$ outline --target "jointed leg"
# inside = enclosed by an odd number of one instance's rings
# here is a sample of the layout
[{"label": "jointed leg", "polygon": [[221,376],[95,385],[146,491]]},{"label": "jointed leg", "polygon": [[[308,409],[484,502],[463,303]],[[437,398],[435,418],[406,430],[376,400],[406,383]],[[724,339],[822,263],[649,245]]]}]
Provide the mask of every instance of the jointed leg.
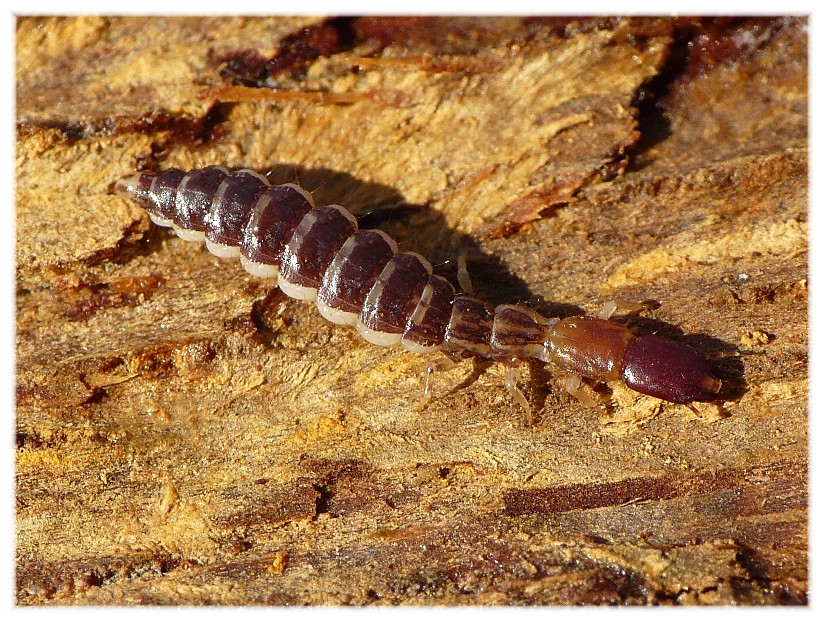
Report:
[{"label": "jointed leg", "polygon": [[439,372],[447,371],[455,367],[463,358],[458,354],[447,352],[443,352],[445,357],[436,360],[428,365],[426,373],[426,378],[423,397],[416,407],[418,411],[424,409],[431,400],[431,391],[432,377],[434,373]]},{"label": "jointed leg", "polygon": [[588,407],[597,407],[598,403],[582,388],[582,376],[575,374],[566,374],[563,385],[566,391],[584,405]]},{"label": "jointed leg", "polygon": [[521,390],[517,386],[517,381],[520,375],[520,369],[515,366],[507,366],[505,376],[504,383],[507,390],[517,403],[524,408],[529,416],[531,416],[531,409],[527,399]]},{"label": "jointed leg", "polygon": [[467,267],[466,251],[463,248],[458,255],[458,265],[457,276],[458,282],[464,293],[468,295],[473,295],[474,293],[473,287]]},{"label": "jointed leg", "polygon": [[434,361],[428,365],[426,373],[426,379],[424,391],[424,397],[429,399],[430,393],[432,375],[437,372],[447,371],[455,367],[461,358],[452,354],[446,353],[446,357]]},{"label": "jointed leg", "polygon": [[655,307],[647,303],[635,303],[623,300],[609,300],[602,305],[597,314],[597,318],[607,320],[618,311],[622,314],[627,314],[640,312]]}]

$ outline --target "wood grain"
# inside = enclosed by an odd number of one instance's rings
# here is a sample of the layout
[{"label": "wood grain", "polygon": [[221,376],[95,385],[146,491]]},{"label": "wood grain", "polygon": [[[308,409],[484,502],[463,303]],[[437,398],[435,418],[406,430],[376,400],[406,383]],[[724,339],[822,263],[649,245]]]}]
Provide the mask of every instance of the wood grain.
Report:
[{"label": "wood grain", "polygon": [[[714,19],[162,18],[20,18],[17,27],[17,604],[806,604],[807,595],[807,20],[799,18]],[[547,315],[593,312],[606,299],[656,300],[660,308],[630,322],[640,332],[660,332],[714,356],[726,384],[723,401],[693,410],[640,396],[618,385],[592,387],[604,406],[589,410],[564,393],[553,370],[526,364],[522,382],[534,411],[529,418],[504,391],[502,368],[465,363],[436,377],[433,402],[420,406],[428,357],[375,347],[227,262],[151,226],[145,212],[109,192],[113,181],[138,169],[212,165],[256,169],[277,182],[299,181],[320,203],[342,203],[453,274],[453,258],[464,247],[478,293],[493,303],[528,301]]]}]

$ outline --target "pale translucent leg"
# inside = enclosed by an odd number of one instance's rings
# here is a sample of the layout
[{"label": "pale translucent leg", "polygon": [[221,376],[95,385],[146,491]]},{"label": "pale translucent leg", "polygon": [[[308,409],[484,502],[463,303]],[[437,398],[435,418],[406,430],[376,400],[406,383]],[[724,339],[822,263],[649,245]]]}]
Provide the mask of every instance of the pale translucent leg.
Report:
[{"label": "pale translucent leg", "polygon": [[447,371],[455,367],[459,361],[459,358],[445,357],[434,361],[427,366],[426,379],[424,391],[424,399],[428,400],[430,397],[432,375],[437,372]]},{"label": "pale translucent leg", "polygon": [[417,404],[415,408],[418,412],[424,410],[432,400],[431,392],[432,377],[434,373],[447,371],[455,367],[461,359],[446,354],[448,357],[438,359],[428,365],[426,373],[426,378],[423,397]]},{"label": "pale translucent leg", "polygon": [[520,369],[514,366],[510,366],[506,368],[504,384],[506,388],[515,401],[526,410],[527,414],[531,417],[531,408],[524,394],[517,386],[517,382],[520,376]]},{"label": "pale translucent leg", "polygon": [[638,312],[649,309],[650,308],[649,304],[643,303],[635,303],[624,300],[609,300],[602,305],[597,314],[597,318],[607,320],[616,312],[623,314]]},{"label": "pale translucent leg", "polygon": [[473,287],[467,267],[466,250],[461,250],[458,256],[458,265],[457,276],[458,282],[463,292],[469,295],[473,295],[474,293]]},{"label": "pale translucent leg", "polygon": [[566,374],[563,385],[566,391],[584,405],[588,407],[597,407],[598,403],[582,388],[582,376],[575,374]]}]

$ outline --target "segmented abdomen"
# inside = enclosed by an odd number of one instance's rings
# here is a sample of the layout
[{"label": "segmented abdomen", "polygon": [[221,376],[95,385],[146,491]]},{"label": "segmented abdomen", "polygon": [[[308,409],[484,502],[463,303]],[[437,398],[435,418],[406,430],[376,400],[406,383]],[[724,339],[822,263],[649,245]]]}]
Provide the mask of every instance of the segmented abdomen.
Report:
[{"label": "segmented abdomen", "polygon": [[449,281],[432,273],[432,266],[424,257],[412,252],[398,252],[396,243],[381,230],[358,230],[356,218],[339,205],[316,207],[309,193],[293,184],[272,186],[256,172],[245,170],[230,172],[218,166],[185,172],[174,168],[157,173],[140,173],[118,183],[118,189],[140,202],[156,224],[173,228],[182,239],[193,241],[205,239],[208,250],[220,257],[239,257],[246,270],[259,277],[278,278],[279,287],[292,298],[315,301],[321,314],[333,323],[352,325],[371,343],[387,346],[399,344],[409,351],[424,352],[440,349],[490,356],[494,314],[484,302],[469,296],[457,295]]}]

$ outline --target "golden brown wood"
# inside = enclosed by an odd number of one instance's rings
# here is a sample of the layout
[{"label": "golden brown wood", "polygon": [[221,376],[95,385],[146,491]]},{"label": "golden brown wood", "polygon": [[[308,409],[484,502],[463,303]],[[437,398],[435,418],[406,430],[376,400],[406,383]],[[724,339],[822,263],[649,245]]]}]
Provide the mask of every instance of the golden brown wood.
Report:
[{"label": "golden brown wood", "polygon": [[[438,19],[22,18],[17,26],[17,601],[21,604],[570,604],[574,603],[795,604],[807,601],[807,20],[799,19],[436,20]],[[596,387],[607,408],[587,409],[563,392],[561,379],[533,365],[526,389],[536,416],[532,425],[503,388],[504,368],[462,365],[434,377],[434,401],[419,409],[429,357],[376,348],[242,270],[151,226],[144,212],[107,191],[114,180],[140,167],[195,167],[209,164],[252,168],[312,189],[319,204],[337,202],[360,212],[406,204],[380,222],[403,246],[444,262],[466,247],[477,293],[495,303],[531,300],[546,313],[593,312],[606,299],[658,300],[661,307],[632,325],[679,338],[718,358],[727,400],[692,410],[638,395],[616,385]],[[239,74],[258,65],[277,71],[272,97]],[[298,65],[306,47],[324,52]],[[643,102],[643,93],[661,96],[656,107]]]}]

